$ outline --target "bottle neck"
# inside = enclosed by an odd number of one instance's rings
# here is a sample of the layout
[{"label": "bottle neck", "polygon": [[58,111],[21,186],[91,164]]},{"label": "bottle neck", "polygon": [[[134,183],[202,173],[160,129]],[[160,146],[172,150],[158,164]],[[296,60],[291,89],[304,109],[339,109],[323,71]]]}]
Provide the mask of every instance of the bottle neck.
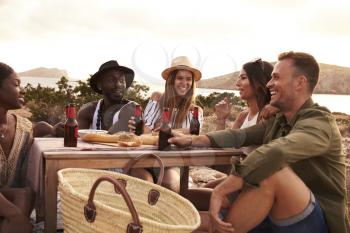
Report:
[{"label": "bottle neck", "polygon": [[135,117],[141,117],[141,107],[140,106],[136,106],[135,111]]},{"label": "bottle neck", "polygon": [[67,118],[76,118],[76,112],[75,107],[70,106],[66,108],[66,114]]},{"label": "bottle neck", "polygon": [[166,124],[169,124],[170,120],[169,111],[164,111],[162,115],[162,122]]},{"label": "bottle neck", "polygon": [[194,107],[193,113],[193,117],[194,119],[198,119],[198,107]]}]

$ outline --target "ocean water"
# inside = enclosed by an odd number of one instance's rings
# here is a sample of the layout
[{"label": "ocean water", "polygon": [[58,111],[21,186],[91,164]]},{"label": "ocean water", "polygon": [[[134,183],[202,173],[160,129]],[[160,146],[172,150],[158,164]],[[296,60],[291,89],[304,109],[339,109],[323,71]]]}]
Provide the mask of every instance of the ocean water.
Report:
[{"label": "ocean water", "polygon": [[[350,95],[345,95],[323,94],[314,94],[313,97],[314,102],[315,102],[330,109],[330,111],[335,112],[340,112],[345,113],[350,115]],[[54,87],[52,88],[58,87],[56,83],[60,80],[54,78],[34,77],[21,77],[22,85],[24,87],[30,82],[35,88],[40,82],[41,86]],[[196,95],[202,95],[206,96],[213,92],[229,92],[234,93],[239,97],[238,91],[232,90],[209,89],[205,88],[196,88]],[[150,90],[149,95],[154,91],[163,91],[165,88],[160,85],[149,84]],[[69,81],[69,84],[73,86],[76,85],[76,81]]]},{"label": "ocean water", "polygon": [[[324,94],[313,94],[312,98],[313,98],[314,102],[317,103],[322,106],[326,106],[330,111],[335,112],[341,112],[350,115],[350,95],[344,95]],[[220,93],[225,92],[229,92],[234,93],[238,96],[239,96],[239,92],[234,90],[221,90],[215,89],[197,88],[197,94],[200,94],[206,96],[215,91]]]}]

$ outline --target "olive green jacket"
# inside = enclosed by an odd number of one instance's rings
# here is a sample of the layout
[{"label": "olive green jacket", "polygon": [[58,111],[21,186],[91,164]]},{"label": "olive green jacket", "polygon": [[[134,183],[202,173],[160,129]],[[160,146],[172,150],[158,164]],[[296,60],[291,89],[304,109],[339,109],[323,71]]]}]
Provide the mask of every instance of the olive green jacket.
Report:
[{"label": "olive green jacket", "polygon": [[239,148],[244,146],[257,145],[262,145],[249,154],[245,160],[241,161],[235,158],[232,159],[232,174],[243,177],[245,187],[252,186],[258,186],[259,182],[265,179],[283,167],[290,166],[294,171],[312,191],[319,202],[324,211],[329,229],[330,233],[346,233],[350,231],[347,208],[347,203],[345,177],[345,157],[342,151],[341,136],[334,117],[331,114],[328,109],[318,106],[309,98],[294,116],[289,123],[287,121],[283,114],[279,113],[275,117],[251,127],[242,130],[236,129],[231,129],[213,132],[207,134],[211,142],[212,146],[221,147],[234,147]]}]

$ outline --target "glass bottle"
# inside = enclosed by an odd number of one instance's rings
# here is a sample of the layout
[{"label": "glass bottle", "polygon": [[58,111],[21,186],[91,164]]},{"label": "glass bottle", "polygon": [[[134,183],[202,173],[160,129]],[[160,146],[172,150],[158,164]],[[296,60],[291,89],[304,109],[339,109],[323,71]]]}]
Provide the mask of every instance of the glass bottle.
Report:
[{"label": "glass bottle", "polygon": [[158,150],[169,150],[171,146],[168,142],[168,139],[172,137],[170,123],[169,114],[169,110],[168,108],[164,108],[162,116],[162,120],[161,125],[159,131],[159,137],[158,146]]},{"label": "glass bottle", "polygon": [[189,130],[190,134],[199,135],[200,129],[200,123],[198,119],[198,107],[194,107],[191,121],[190,122],[190,128]]},{"label": "glass bottle", "polygon": [[135,133],[136,135],[140,135],[144,133],[144,121],[142,115],[142,109],[140,105],[138,103],[135,107],[135,120],[134,118],[135,124]]},{"label": "glass bottle", "polygon": [[75,105],[71,103],[70,104],[66,106],[66,117],[67,119],[64,126],[64,146],[67,147],[75,147],[77,146],[78,130],[78,124],[76,120],[76,112]]}]

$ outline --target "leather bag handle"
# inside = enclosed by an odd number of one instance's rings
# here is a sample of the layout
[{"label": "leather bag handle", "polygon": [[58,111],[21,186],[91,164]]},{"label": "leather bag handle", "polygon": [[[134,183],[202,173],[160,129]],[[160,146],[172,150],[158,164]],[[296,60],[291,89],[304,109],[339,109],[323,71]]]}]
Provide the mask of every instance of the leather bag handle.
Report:
[{"label": "leather bag handle", "polygon": [[104,181],[108,181],[114,185],[114,189],[120,193],[123,197],[124,201],[125,201],[132,216],[133,222],[128,224],[126,231],[128,233],[141,233],[142,231],[142,226],[140,223],[139,217],[131,199],[125,188],[123,186],[119,181],[111,177],[105,176],[98,178],[94,183],[90,191],[88,202],[84,207],[84,211],[85,219],[89,222],[91,223],[95,221],[95,218],[97,214],[96,208],[93,201],[95,193],[96,190],[99,184]]},{"label": "leather bag handle", "polygon": [[157,161],[160,167],[160,173],[158,177],[157,184],[157,185],[161,185],[163,180],[164,174],[164,165],[161,159],[158,155],[152,154],[142,154],[130,160],[126,165],[123,170],[124,174],[125,174],[129,175],[130,171],[131,168],[139,161],[144,159],[148,157],[154,157]]},{"label": "leather bag handle", "polygon": [[[130,160],[124,168],[123,170],[124,174],[125,174],[129,175],[130,171],[131,168],[139,161],[144,159],[148,157],[154,157],[159,164],[160,168],[160,172],[158,177],[157,184],[161,186],[163,180],[164,174],[164,165],[160,157],[154,154],[142,154]],[[160,193],[159,191],[155,189],[151,189],[148,194],[148,203],[151,205],[155,205],[159,199],[160,195]],[[126,180],[125,183],[126,185]]]}]

